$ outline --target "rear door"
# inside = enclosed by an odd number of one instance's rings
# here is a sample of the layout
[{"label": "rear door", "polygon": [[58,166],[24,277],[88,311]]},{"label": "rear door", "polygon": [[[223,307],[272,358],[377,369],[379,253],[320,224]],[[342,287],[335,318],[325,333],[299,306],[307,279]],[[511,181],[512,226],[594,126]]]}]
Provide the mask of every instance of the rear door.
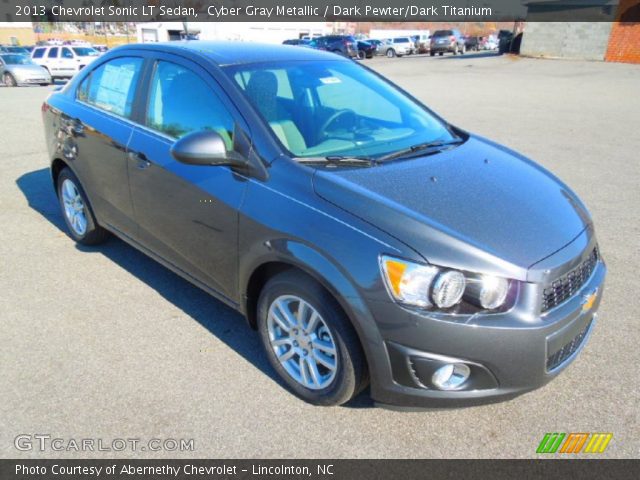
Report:
[{"label": "rear door", "polygon": [[88,194],[100,221],[107,226],[132,236],[136,233],[128,183],[126,146],[133,130],[132,117],[136,103],[138,85],[144,64],[144,58],[127,53],[127,56],[114,57],[99,65],[84,77],[75,93],[76,99],[61,117],[62,129],[68,135],[65,141],[65,154],[75,158],[73,165]]},{"label": "rear door", "polygon": [[49,70],[52,76],[64,76],[60,71],[60,66],[58,57],[60,48],[58,47],[51,47],[45,53],[44,64]]},{"label": "rear door", "polygon": [[240,148],[241,140],[249,137],[238,132],[248,132],[248,128],[210,73],[186,59],[168,54],[159,54],[149,74],[143,126],[136,127],[129,143],[129,175],[132,198],[139,230],[140,241],[148,248],[179,269],[216,292],[226,299],[237,304],[237,247],[239,211],[248,180],[225,166],[198,166],[179,163],[170,155],[170,148],[175,140],[191,132],[209,129],[217,131],[225,140],[228,149],[248,153]]}]

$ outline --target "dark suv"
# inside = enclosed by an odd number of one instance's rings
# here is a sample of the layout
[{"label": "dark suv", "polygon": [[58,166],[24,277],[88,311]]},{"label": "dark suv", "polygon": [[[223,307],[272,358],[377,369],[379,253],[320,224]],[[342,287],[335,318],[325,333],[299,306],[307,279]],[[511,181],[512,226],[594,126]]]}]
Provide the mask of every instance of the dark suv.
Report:
[{"label": "dark suv", "polygon": [[200,41],[133,45],[115,48],[84,68],[60,91],[52,93],[42,106],[46,143],[50,155],[52,180],[70,236],[81,245],[95,245],[114,234],[244,315],[259,334],[266,359],[296,395],[313,404],[334,405],[349,401],[370,383],[372,397],[382,404],[417,406],[457,406],[509,398],[541,386],[556,377],[578,355],[594,327],[606,272],[588,211],[569,187],[538,165],[507,148],[453,126],[387,80],[349,59],[307,48]]},{"label": "dark suv", "polygon": [[320,50],[324,50],[339,54],[349,58],[354,58],[358,57],[358,42],[354,37],[347,35],[329,35],[316,38],[311,41],[310,46]]},{"label": "dark suv", "polygon": [[452,53],[455,55],[460,54],[464,54],[466,51],[465,39],[459,30],[455,29],[449,30],[437,30],[432,36],[430,42],[430,55],[433,56],[437,53],[441,56],[446,52]]}]

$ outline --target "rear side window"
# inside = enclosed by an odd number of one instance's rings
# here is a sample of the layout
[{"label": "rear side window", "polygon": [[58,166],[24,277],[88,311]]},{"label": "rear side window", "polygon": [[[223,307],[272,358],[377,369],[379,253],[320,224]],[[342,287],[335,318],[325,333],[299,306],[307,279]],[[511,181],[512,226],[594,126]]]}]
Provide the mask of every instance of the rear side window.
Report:
[{"label": "rear side window", "polygon": [[141,71],[143,59],[134,57],[120,57],[103,64],[91,72],[82,82],[78,88],[77,93],[78,99],[110,113],[124,117],[131,117],[137,81]]},{"label": "rear side window", "polygon": [[58,48],[56,47],[50,49],[47,56],[49,57],[47,58],[57,58],[58,54]]},{"label": "rear side window", "polygon": [[37,48],[39,49],[35,49],[33,54],[33,58],[42,58],[44,55],[45,49],[43,48]]},{"label": "rear side window", "polygon": [[179,65],[169,62],[159,61],[156,66],[149,89],[150,93],[146,117],[147,126],[172,137],[178,138],[192,132],[204,130],[213,130],[220,134],[229,150],[233,150],[233,130],[234,120],[212,88],[200,77],[190,70]]}]

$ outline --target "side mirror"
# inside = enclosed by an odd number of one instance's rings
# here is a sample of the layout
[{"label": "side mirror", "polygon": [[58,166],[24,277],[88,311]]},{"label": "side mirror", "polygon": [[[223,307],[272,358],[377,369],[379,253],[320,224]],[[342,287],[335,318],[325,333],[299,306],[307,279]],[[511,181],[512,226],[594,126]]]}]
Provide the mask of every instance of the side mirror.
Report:
[{"label": "side mirror", "polygon": [[241,155],[234,151],[228,151],[222,137],[218,132],[211,130],[203,130],[186,135],[175,142],[171,147],[170,152],[175,159],[182,163],[193,165],[217,166],[226,165],[239,167],[246,166],[246,161]]}]

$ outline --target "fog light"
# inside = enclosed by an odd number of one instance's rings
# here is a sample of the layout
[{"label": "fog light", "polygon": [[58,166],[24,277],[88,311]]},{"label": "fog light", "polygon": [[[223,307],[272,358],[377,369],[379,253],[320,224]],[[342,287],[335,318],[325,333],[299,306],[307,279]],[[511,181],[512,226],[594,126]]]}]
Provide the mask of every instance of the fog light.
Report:
[{"label": "fog light", "polygon": [[451,363],[443,366],[436,370],[432,376],[432,381],[433,385],[442,390],[454,390],[458,388],[469,378],[470,370],[467,365],[460,363]]}]

